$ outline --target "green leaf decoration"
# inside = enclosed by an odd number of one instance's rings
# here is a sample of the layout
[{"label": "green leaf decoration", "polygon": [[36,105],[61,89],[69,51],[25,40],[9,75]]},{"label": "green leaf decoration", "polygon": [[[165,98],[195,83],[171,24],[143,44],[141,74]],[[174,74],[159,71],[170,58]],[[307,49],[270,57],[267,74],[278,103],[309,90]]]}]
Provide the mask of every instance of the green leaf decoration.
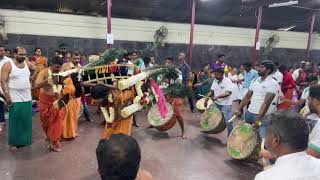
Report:
[{"label": "green leaf decoration", "polygon": [[175,80],[179,77],[179,74],[181,74],[176,67],[172,66],[156,66],[152,67],[146,69],[148,70],[159,70],[159,69],[162,71],[157,71],[157,73],[154,73],[148,77],[156,81],[160,79],[157,77],[159,77],[160,75],[161,79],[166,78],[170,80],[170,79]]},{"label": "green leaf decoration", "polygon": [[220,110],[216,108],[211,108],[207,110],[209,114],[210,112],[210,114],[213,113],[218,113]]},{"label": "green leaf decoration", "polygon": [[152,118],[152,121],[155,122],[153,123],[157,125],[161,124],[161,119],[156,117],[154,118]]},{"label": "green leaf decoration", "polygon": [[202,124],[203,129],[209,129],[209,124],[208,120],[205,120]]},{"label": "green leaf decoration", "polygon": [[163,89],[163,91],[166,96],[175,97],[184,98],[189,94],[189,90],[184,85],[180,84],[171,84],[165,89]]},{"label": "green leaf decoration", "polygon": [[252,127],[250,125],[246,124],[241,124],[240,127],[240,132],[244,134],[251,134],[252,132]]},{"label": "green leaf decoration", "polygon": [[239,158],[241,154],[235,147],[231,147],[230,146],[229,151],[232,156],[232,157]]},{"label": "green leaf decoration", "polygon": [[99,60],[88,64],[87,66],[86,64],[86,68],[88,67],[92,67],[104,65],[110,64],[110,62],[114,61],[116,59],[121,59],[126,52],[124,49],[118,48],[112,48],[107,50],[102,54],[102,55]]}]

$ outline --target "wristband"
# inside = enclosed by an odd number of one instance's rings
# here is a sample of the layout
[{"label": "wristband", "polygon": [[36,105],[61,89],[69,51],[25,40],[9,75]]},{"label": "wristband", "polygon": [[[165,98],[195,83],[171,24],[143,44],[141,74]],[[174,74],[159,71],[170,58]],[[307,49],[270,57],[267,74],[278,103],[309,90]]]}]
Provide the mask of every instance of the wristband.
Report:
[{"label": "wristband", "polygon": [[256,124],[260,127],[261,125],[262,127],[262,120],[257,120]]}]

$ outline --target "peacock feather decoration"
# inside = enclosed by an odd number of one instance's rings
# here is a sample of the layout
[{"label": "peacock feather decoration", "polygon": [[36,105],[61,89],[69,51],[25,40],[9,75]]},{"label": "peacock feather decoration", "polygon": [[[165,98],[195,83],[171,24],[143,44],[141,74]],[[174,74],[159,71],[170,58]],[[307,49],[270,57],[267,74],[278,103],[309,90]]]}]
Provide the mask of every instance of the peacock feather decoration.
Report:
[{"label": "peacock feather decoration", "polygon": [[91,62],[85,66],[85,74],[94,74],[95,72],[95,67],[98,66],[106,65],[110,64],[114,60],[122,58],[123,56],[126,52],[124,49],[118,48],[112,48],[107,50],[100,56],[99,60]]}]

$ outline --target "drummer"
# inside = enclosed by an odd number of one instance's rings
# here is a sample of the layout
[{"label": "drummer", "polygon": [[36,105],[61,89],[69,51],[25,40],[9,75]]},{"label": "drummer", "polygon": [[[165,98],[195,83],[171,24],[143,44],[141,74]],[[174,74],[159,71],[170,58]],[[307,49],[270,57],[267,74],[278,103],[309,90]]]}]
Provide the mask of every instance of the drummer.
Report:
[{"label": "drummer", "polygon": [[[173,115],[177,120],[179,124],[181,131],[181,138],[183,139],[187,139],[187,137],[185,131],[184,120],[182,116],[181,109],[181,107],[183,103],[183,99],[179,97],[172,97],[166,96],[166,101],[171,104],[172,104],[173,110]],[[170,77],[161,77],[163,78],[160,87],[163,89],[167,88],[170,84],[182,84],[182,76],[181,72],[177,67],[176,69],[178,72],[179,73],[177,79],[174,79]],[[169,57],[165,59],[165,66],[174,66],[173,62],[173,58]],[[153,128],[155,127],[151,125],[147,128]]]},{"label": "drummer", "polygon": [[279,87],[279,86],[276,80],[272,78],[271,74],[273,73],[274,69],[274,65],[272,61],[266,60],[259,65],[258,72],[259,77],[253,80],[250,85],[249,89],[244,98],[241,102],[239,108],[235,112],[236,115],[240,116],[243,109],[245,107],[251,102],[248,109],[244,114],[244,118],[247,123],[253,124],[257,127],[260,127],[259,132],[261,138],[264,138],[266,135],[266,117],[277,110],[276,107],[276,97]]},{"label": "drummer", "polygon": [[[216,102],[217,106],[222,112],[224,116],[225,121],[227,125],[228,135],[230,134],[233,128],[233,124],[232,122],[228,122],[232,117],[232,105],[233,99],[231,95],[233,91],[233,85],[232,81],[228,78],[224,78],[224,69],[222,68],[217,68],[213,70],[215,77],[211,87],[211,91],[209,92],[207,96],[211,98],[212,100]],[[205,104],[205,108],[209,99],[207,99],[204,104]]]}]

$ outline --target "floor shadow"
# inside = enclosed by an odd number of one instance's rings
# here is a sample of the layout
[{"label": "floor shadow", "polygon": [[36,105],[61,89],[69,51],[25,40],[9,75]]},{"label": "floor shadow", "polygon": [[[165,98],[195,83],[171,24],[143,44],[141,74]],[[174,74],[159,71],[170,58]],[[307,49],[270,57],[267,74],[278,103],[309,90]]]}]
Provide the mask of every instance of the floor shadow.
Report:
[{"label": "floor shadow", "polygon": [[197,142],[195,143],[202,148],[206,149],[207,150],[211,150],[215,147],[224,148],[226,147],[226,144],[221,141],[220,139],[210,136],[207,134],[201,134],[199,135],[195,138],[193,142]]},{"label": "floor shadow", "polygon": [[159,131],[154,129],[149,129],[151,130],[146,130],[146,134],[150,136],[152,139],[153,140],[169,139],[170,139],[170,137],[168,133],[168,132]]},{"label": "floor shadow", "polygon": [[89,175],[88,175],[84,177],[82,177],[79,179],[77,180],[100,180],[101,178],[99,174],[98,173],[97,171],[96,173]]},{"label": "floor shadow", "polygon": [[200,125],[200,120],[198,121],[193,121],[188,123],[188,125],[195,127],[200,129],[201,128]]},{"label": "floor shadow", "polygon": [[242,160],[237,160],[230,157],[229,159],[224,160],[225,164],[226,164],[230,167],[236,171],[247,171],[256,172],[252,174],[255,174],[263,170],[263,167],[257,162],[250,162]]},{"label": "floor shadow", "polygon": [[254,180],[256,174],[257,174],[262,171],[263,171],[263,168],[259,163],[255,162],[248,162],[239,160],[235,160],[235,159],[230,158],[223,161],[227,164],[227,165],[233,169],[233,171],[238,172],[238,178],[236,179],[241,179]]}]

